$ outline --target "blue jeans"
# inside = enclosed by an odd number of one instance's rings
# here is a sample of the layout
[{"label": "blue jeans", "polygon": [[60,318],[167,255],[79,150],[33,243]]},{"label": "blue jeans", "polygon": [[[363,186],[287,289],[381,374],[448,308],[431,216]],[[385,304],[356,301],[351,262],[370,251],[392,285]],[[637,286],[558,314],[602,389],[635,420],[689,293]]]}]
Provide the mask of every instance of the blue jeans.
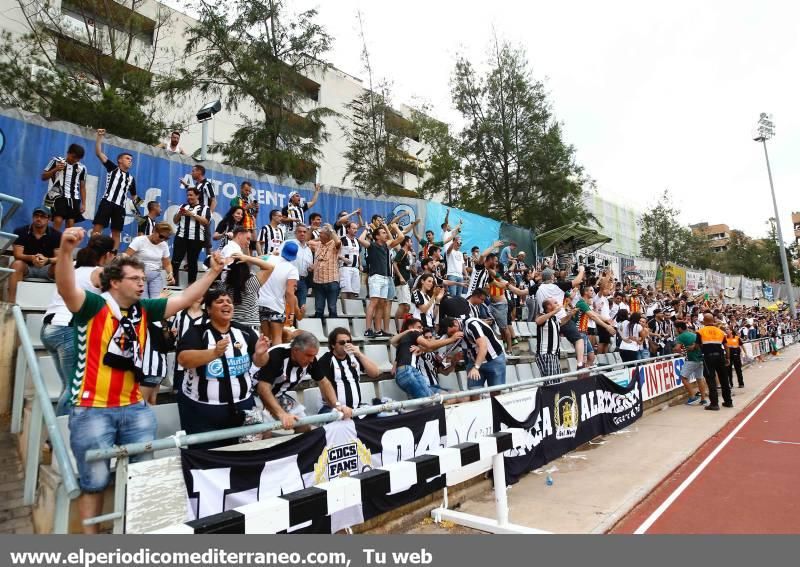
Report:
[{"label": "blue jeans", "polygon": [[[506,383],[506,359],[505,355],[501,355],[489,362],[484,362],[479,369],[480,377],[478,380],[468,379],[468,389],[475,389],[483,387],[485,385],[492,386],[501,385]],[[467,369],[468,373],[474,365],[474,362],[470,362]]]},{"label": "blue jeans", "polygon": [[325,305],[327,301],[328,312],[328,316],[333,318],[337,317],[337,303],[340,291],[340,285],[338,281],[315,284],[315,317],[320,318],[324,316]]},{"label": "blue jeans", "polygon": [[156,299],[160,297],[160,295],[164,288],[164,281],[162,271],[158,270],[159,271],[150,271],[146,272],[146,279],[147,279],[144,291],[142,297],[147,298]]},{"label": "blue jeans", "polygon": [[296,294],[298,301],[298,308],[304,306],[306,303],[308,295],[308,284],[307,280],[308,276],[300,276],[297,282],[296,290]]},{"label": "blue jeans", "polygon": [[638,360],[643,360],[651,357],[649,350],[645,349],[643,349],[638,351]]},{"label": "blue jeans", "polygon": [[74,328],[69,326],[58,326],[50,324],[44,324],[41,329],[40,337],[43,344],[52,357],[62,383],[62,393],[57,403],[56,410],[56,416],[68,415],[71,403],[71,390],[70,386],[74,378],[75,364]]},{"label": "blue jeans", "polygon": [[430,387],[428,379],[416,367],[409,365],[398,366],[395,378],[397,385],[408,395],[409,399],[415,399],[428,397],[435,394]]},{"label": "blue jeans", "polygon": [[[92,449],[105,449],[117,445],[148,442],[155,439],[157,425],[154,411],[143,401],[132,405],[108,408],[72,407],[69,416],[70,444],[77,463],[80,487],[83,492],[92,493],[102,492],[108,485],[110,480],[110,460],[87,462],[85,458],[86,452]],[[141,454],[131,457],[131,462],[150,460],[153,456],[152,452]]]},{"label": "blue jeans", "polygon": [[[453,286],[448,286],[448,292],[451,296],[455,297],[459,297],[464,294],[464,289],[460,286],[456,285],[451,285]],[[447,275],[446,279],[456,282],[460,283],[464,281],[462,276],[454,275]]]}]

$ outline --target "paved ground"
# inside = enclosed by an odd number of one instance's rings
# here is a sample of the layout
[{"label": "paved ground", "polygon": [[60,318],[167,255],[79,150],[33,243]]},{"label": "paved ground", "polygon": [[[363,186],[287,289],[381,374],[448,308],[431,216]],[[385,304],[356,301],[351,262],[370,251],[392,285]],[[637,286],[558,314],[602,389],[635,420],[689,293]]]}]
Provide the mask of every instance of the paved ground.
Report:
[{"label": "paved ground", "polygon": [[24,471],[17,452],[16,442],[9,430],[8,420],[0,419],[0,469],[0,533],[9,534],[33,534],[33,525],[31,515],[31,507],[23,505],[23,485]]},{"label": "paved ground", "polygon": [[[770,358],[762,365],[752,365],[745,369],[745,389],[735,389],[734,408],[716,412],[704,411],[701,406],[676,405],[648,413],[631,427],[548,464],[544,470],[550,470],[554,483],[546,486],[544,471],[530,473],[508,491],[511,522],[557,533],[603,533],[608,531],[669,478],[672,473],[741,412],[742,417],[750,412],[749,404],[791,367],[800,354],[800,345],[788,347],[778,358]],[[493,495],[488,491],[479,498],[463,503],[460,511],[495,518]],[[448,529],[425,523],[411,528],[410,533],[453,533]],[[695,497],[697,508],[707,505],[703,499]],[[796,429],[794,440],[800,442],[800,429]],[[770,434],[779,440],[789,439],[776,433]],[[720,491],[725,491],[724,481],[720,481]],[[799,453],[800,446],[788,446]]]},{"label": "paved ground", "polygon": [[673,473],[654,493],[638,506],[614,529],[614,533],[684,533],[697,534],[800,533],[800,499],[797,495],[797,473],[800,468],[800,414],[797,410],[797,401],[800,397],[800,363],[785,377],[769,388]]}]

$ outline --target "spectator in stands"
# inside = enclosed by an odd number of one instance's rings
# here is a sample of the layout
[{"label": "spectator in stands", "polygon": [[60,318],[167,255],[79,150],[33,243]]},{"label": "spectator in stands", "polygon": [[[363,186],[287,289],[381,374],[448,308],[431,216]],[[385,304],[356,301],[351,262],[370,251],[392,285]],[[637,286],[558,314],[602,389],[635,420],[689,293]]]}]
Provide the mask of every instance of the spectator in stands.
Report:
[{"label": "spectator in stands", "polygon": [[503,272],[508,268],[512,260],[516,259],[516,255],[515,257],[514,254],[517,248],[517,243],[512,241],[508,245],[501,249],[499,256],[500,271]]},{"label": "spectator in stands", "polygon": [[71,144],[67,150],[66,157],[53,157],[44,169],[41,178],[48,181],[48,189],[45,200],[45,205],[52,208],[53,216],[53,227],[60,232],[62,223],[66,220],[66,226],[71,227],[76,222],[80,222],[84,220],[86,197],[86,168],[81,162],[85,152],[84,148],[78,144]]},{"label": "spectator in stands", "polygon": [[485,250],[481,254],[475,261],[473,270],[467,290],[467,294],[471,294],[476,288],[487,288],[489,281],[491,272],[494,272],[497,266],[497,256],[493,251],[502,246],[503,242],[498,240]]},{"label": "spectator in stands", "polygon": [[[440,330],[446,329],[446,334],[451,337],[461,334],[468,354],[467,371],[468,389],[475,389],[480,388],[487,384],[493,386],[505,384],[506,378],[506,356],[502,344],[497,338],[491,328],[479,319],[473,318],[463,320],[447,317],[440,322]],[[496,396],[500,392],[493,392],[491,396]],[[477,399],[476,395],[471,398]]]},{"label": "spectator in stands", "polygon": [[[576,277],[570,282],[563,280],[554,282],[555,272],[549,268],[542,271],[542,282],[536,294],[537,309],[539,313],[544,313],[543,305],[544,299],[554,298],[561,307],[557,316],[560,320],[564,320],[567,314],[566,309],[562,306],[566,303],[564,299],[567,292],[571,293],[578,290],[585,277],[585,266],[580,266]],[[561,332],[570,342],[574,346],[579,366],[584,359],[585,346],[583,339],[574,321],[568,319],[561,327]]]},{"label": "spectator in stands", "polygon": [[[441,354],[435,351],[425,351],[417,356],[417,366],[420,371],[427,380],[430,388],[433,393],[442,392],[449,392],[450,389],[442,387],[439,380],[439,374],[449,374],[455,369],[457,360],[464,356],[460,349],[459,352],[447,355]],[[434,333],[434,329],[428,328],[423,329],[423,338],[428,341],[435,340]],[[453,400],[454,403],[459,400]]]},{"label": "spectator in stands", "polygon": [[390,343],[397,348],[395,380],[398,386],[408,395],[409,399],[414,399],[432,396],[435,392],[431,389],[428,377],[421,372],[418,366],[418,358],[424,350],[431,352],[460,341],[464,334],[459,331],[455,332],[442,339],[434,340],[425,338],[423,324],[419,319],[412,318],[405,320],[399,333],[390,338]]},{"label": "spectator in stands", "polygon": [[206,234],[210,228],[211,211],[209,207],[200,203],[200,194],[198,188],[190,187],[187,191],[187,203],[183,204],[173,217],[173,221],[177,226],[177,233],[174,242],[172,263],[173,267],[173,273],[177,273],[185,256],[188,263],[188,281],[191,285],[197,278],[199,254],[206,244]]},{"label": "spectator in stands", "polygon": [[135,179],[130,171],[133,164],[133,156],[127,152],[123,152],[118,155],[116,164],[108,159],[107,155],[102,150],[103,139],[106,133],[106,129],[98,129],[96,134],[95,153],[107,170],[105,190],[97,209],[93,223],[93,233],[101,233],[106,228],[110,226],[116,249],[119,249],[120,237],[126,213],[125,205],[126,201],[126,194],[130,194],[136,207],[143,201],[137,195]]},{"label": "spectator in stands", "polygon": [[[40,335],[42,343],[52,357],[62,383],[63,389],[56,407],[56,416],[68,415],[72,397],[71,386],[75,368],[75,333],[72,322],[73,317],[59,293],[55,291],[45,313]],[[87,247],[79,250],[76,257],[75,272],[76,284],[83,289],[100,294],[100,271],[116,256],[113,239],[103,235],[95,235],[90,238]]]},{"label": "spectator in stands", "polygon": [[324,405],[320,413],[336,409],[343,412],[345,407],[351,412],[361,406],[370,405],[372,400],[363,398],[360,383],[360,374],[365,374],[371,379],[377,379],[380,374],[379,367],[353,343],[351,334],[348,329],[341,327],[336,327],[329,333],[328,340],[330,351],[324,354],[319,360],[319,365],[324,376],[334,385],[337,403],[333,406]]},{"label": "spectator in stands", "polygon": [[487,294],[486,290],[482,288],[475,289],[467,299],[470,307],[470,317],[481,319],[486,324],[492,328],[495,324],[494,319],[487,304]]},{"label": "spectator in stands", "polygon": [[[234,310],[233,299],[226,290],[215,288],[206,293],[204,301],[209,323],[202,326],[192,326],[180,341],[176,349],[178,362],[186,370],[178,398],[181,427],[189,434],[220,430],[258,422],[250,414],[259,414],[252,394],[251,379],[251,367],[264,367],[268,357],[269,339],[264,336],[258,337],[251,328],[233,321]],[[201,445],[194,448],[212,448],[232,444],[234,440],[228,439]]]},{"label": "spectator in stands", "polygon": [[326,377],[327,373],[316,357],[319,350],[319,341],[312,333],[299,331],[289,344],[276,345],[269,349],[266,363],[256,375],[257,383],[256,390],[265,408],[272,416],[283,424],[284,429],[293,429],[297,432],[309,431],[311,427],[307,425],[296,427],[294,422],[305,417],[304,409],[289,393],[297,388],[300,382],[308,378],[313,379],[319,387],[323,402],[339,411],[347,418],[352,417],[352,408],[339,404],[334,386]]},{"label": "spectator in stands", "polygon": [[[233,253],[229,259],[233,261],[228,267],[228,271],[225,280],[225,287],[233,301],[234,305],[233,321],[239,324],[249,326],[260,333],[260,322],[258,301],[259,291],[269,278],[275,268],[275,264],[267,262],[243,251],[239,253]],[[250,266],[255,266],[260,269],[254,273]]]},{"label": "spectator in stands", "polygon": [[315,212],[309,216],[309,226],[310,234],[309,241],[311,241],[319,239],[320,232],[322,225],[322,217],[319,213]]},{"label": "spectator in stands", "polygon": [[334,225],[335,231],[340,238],[343,238],[347,235],[349,224],[354,221],[350,220],[355,216],[358,217],[357,229],[364,225],[361,215],[361,209],[359,208],[352,212],[342,211],[340,212]]},{"label": "spectator in stands", "polygon": [[282,210],[282,222],[284,223],[286,234],[286,239],[295,239],[294,233],[298,225],[305,225],[305,212],[310,208],[314,206],[318,199],[321,187],[321,184],[315,184],[315,189],[311,201],[305,202],[297,191],[293,191],[289,193],[289,202]]},{"label": "spectator in stands", "polygon": [[232,257],[235,255],[249,254],[250,234],[250,230],[242,226],[238,226],[232,230],[232,237],[224,247],[220,251],[223,258],[226,262],[227,265],[233,261]]},{"label": "spectator in stands", "polygon": [[620,309],[617,315],[618,328],[621,338],[621,342],[619,346],[620,355],[624,363],[638,360],[641,346],[645,341],[644,328],[640,323],[641,319],[641,313],[636,312],[629,315],[626,310]]},{"label": "spectator in stands", "polygon": [[312,279],[313,263],[314,262],[313,253],[308,243],[309,235],[309,230],[307,226],[301,224],[297,224],[295,230],[294,238],[297,245],[297,253],[293,263],[298,271],[299,278],[296,289],[298,308],[304,308],[307,301],[309,289],[313,283]]},{"label": "spectator in stands", "polygon": [[361,246],[357,237],[358,228],[363,225],[350,221],[347,225],[347,231],[345,235],[341,237],[341,244],[339,257],[341,262],[340,273],[340,291],[344,298],[349,299],[354,299],[358,297],[361,289]]},{"label": "spectator in stands", "polygon": [[169,140],[168,140],[157,145],[157,147],[164,149],[170,153],[177,153],[182,155],[186,155],[186,151],[184,149],[180,144],[181,133],[177,131],[173,131],[170,136]]},{"label": "spectator in stands", "polygon": [[297,241],[286,241],[282,247],[280,257],[270,261],[275,264],[272,274],[261,287],[258,294],[259,317],[262,334],[271,338],[272,344],[276,345],[282,343],[283,325],[287,318],[287,311],[294,314],[298,304],[296,294],[299,277],[298,268],[292,263],[296,259],[299,246]]},{"label": "spectator in stands", "polygon": [[444,288],[439,288],[435,287],[435,283],[434,276],[428,273],[424,273],[418,280],[412,295],[412,301],[414,305],[412,315],[414,318],[422,321],[423,327],[428,328],[435,328],[438,321],[438,306],[445,292]]},{"label": "spectator in stands", "polygon": [[[560,333],[561,321],[558,317],[561,306],[553,297],[544,300],[543,311],[535,320],[537,326],[536,351],[536,363],[543,377],[556,375],[561,373],[560,362]],[[546,381],[545,384],[556,383],[560,380]],[[566,320],[570,320],[568,314]]]},{"label": "spectator in stands", "polygon": [[147,215],[141,218],[138,223],[138,236],[149,236],[153,231],[158,218],[161,216],[161,207],[159,202],[154,200],[147,203]]},{"label": "spectator in stands", "polygon": [[219,223],[217,224],[213,233],[213,240],[219,241],[219,250],[223,249],[232,238],[235,228],[244,226],[243,221],[245,217],[245,210],[240,206],[232,206]]},{"label": "spectator in stands", "polygon": [[687,405],[693,405],[699,403],[704,406],[708,404],[708,389],[703,374],[703,358],[700,345],[694,332],[689,331],[685,321],[676,321],[675,326],[677,332],[675,353],[685,354],[686,358],[680,372],[683,385],[688,394]]},{"label": "spectator in stands", "polygon": [[[182,337],[195,325],[201,326],[206,324],[208,318],[203,306],[203,298],[200,298],[185,309],[180,311],[174,316],[170,325],[170,331],[173,336],[175,344],[179,343]],[[173,381],[173,391],[177,393],[181,392],[184,369],[176,360]]]},{"label": "spectator in stands", "polygon": [[278,255],[281,247],[285,239],[285,231],[284,227],[281,223],[282,219],[282,212],[278,209],[274,209],[270,211],[270,222],[262,228],[259,234],[257,244],[258,255]]},{"label": "spectator in stands", "polygon": [[129,256],[133,256],[143,263],[147,280],[144,291],[143,297],[152,299],[159,298],[164,288],[164,279],[162,275],[162,270],[167,273],[166,283],[174,286],[175,280],[172,265],[170,261],[169,249],[167,242],[172,235],[172,226],[166,222],[160,222],[155,225],[155,230],[148,236],[139,236],[133,239],[124,253]]},{"label": "spectator in stands", "polygon": [[9,303],[15,303],[18,282],[28,277],[37,278],[53,281],[55,265],[58,259],[58,249],[62,233],[49,226],[50,210],[45,207],[36,207],[33,212],[31,224],[14,229],[15,238],[13,249],[14,260],[10,266],[15,272],[9,277],[8,298]]},{"label": "spectator in stands", "polygon": [[[464,256],[461,247],[461,239],[458,234],[459,228],[454,229],[456,233],[451,242],[445,245],[445,276],[447,280],[460,284],[464,282],[467,276],[464,264]],[[449,294],[453,296],[461,296],[464,292],[464,288],[460,285],[451,285],[448,290]]]},{"label": "spectator in stands", "polygon": [[578,358],[578,369],[586,365],[593,366],[595,357],[592,345],[589,341],[587,332],[589,320],[593,321],[611,335],[616,334],[616,330],[613,326],[602,319],[599,314],[593,311],[591,306],[594,295],[594,287],[587,285],[581,289],[581,296],[575,305],[576,313],[573,320],[577,326],[583,340],[585,349],[585,359]]},{"label": "spectator in stands", "polygon": [[[182,294],[165,299],[141,299],[146,281],[143,265],[135,259],[126,256],[118,258],[105,267],[101,275],[102,296],[89,292],[78,286],[71,260],[73,251],[86,234],[82,228],[72,227],[64,232],[59,250],[59,260],[56,265],[56,284],[66,306],[73,314],[77,352],[87,352],[87,362],[77,361],[72,390],[73,397],[69,423],[71,448],[77,462],[80,486],[83,493],[79,502],[81,519],[98,516],[102,512],[103,492],[110,481],[110,461],[86,462],[85,455],[89,449],[106,449],[116,445],[152,441],[157,431],[154,414],[144,401],[137,382],[141,377],[141,361],[146,357],[151,346],[146,322],[163,320],[188,307],[203,295],[222,270],[222,264],[217,255],[212,258],[210,270],[202,279],[184,290]],[[132,457],[132,461],[152,458],[152,452]],[[98,525],[83,526],[86,533],[96,533]]]},{"label": "spectator in stands", "polygon": [[319,229],[318,238],[308,244],[314,253],[313,274],[313,280],[315,291],[315,317],[324,318],[325,303],[327,303],[328,317],[337,317],[337,306],[340,289],[339,258],[339,250],[342,242],[331,225],[327,224]]},{"label": "spectator in stands", "polygon": [[242,207],[244,212],[244,216],[241,222],[242,226],[251,231],[250,252],[256,249],[255,244],[257,240],[256,227],[256,221],[258,217],[259,205],[258,199],[252,196],[252,184],[248,181],[243,181],[240,185],[240,192],[239,196],[233,198],[230,203],[231,207],[238,206]]},{"label": "spectator in stands", "polygon": [[[190,174],[192,184],[187,183],[182,177],[180,181],[187,190],[187,200],[188,198],[188,189],[196,189],[199,201],[199,205],[208,207],[210,213],[209,220],[214,213],[217,205],[216,194],[213,185],[210,180],[206,178],[206,170],[204,166],[196,163],[191,169]],[[204,242],[203,247],[208,257],[211,253],[211,226],[210,221],[204,233]],[[191,261],[190,263],[190,272],[191,270]]]},{"label": "spectator in stands", "polygon": [[389,337],[390,335],[384,328],[384,322],[383,313],[389,300],[389,289],[391,281],[392,268],[389,255],[391,249],[402,241],[402,235],[388,242],[389,234],[386,228],[380,227],[373,232],[373,240],[367,240],[364,232],[358,237],[359,243],[368,251],[368,265],[369,301],[366,312],[366,326],[365,337],[371,338],[378,337]]},{"label": "spectator in stands", "polygon": [[401,247],[394,256],[393,263],[395,289],[398,306],[395,316],[397,329],[401,328],[402,322],[410,311],[411,302],[411,293],[409,281],[412,281],[413,273],[413,259],[412,242],[411,237],[404,236]]}]

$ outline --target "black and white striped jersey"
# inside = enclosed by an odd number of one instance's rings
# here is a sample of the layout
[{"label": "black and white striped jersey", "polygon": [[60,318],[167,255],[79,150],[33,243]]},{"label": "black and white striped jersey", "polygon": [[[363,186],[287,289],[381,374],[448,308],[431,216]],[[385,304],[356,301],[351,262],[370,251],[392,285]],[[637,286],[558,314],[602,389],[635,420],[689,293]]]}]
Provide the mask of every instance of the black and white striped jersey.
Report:
[{"label": "black and white striped jersey", "polygon": [[439,360],[436,352],[426,352],[417,357],[417,367],[420,371],[428,380],[430,386],[439,386],[438,376]]},{"label": "black and white striped jersey", "polygon": [[469,285],[466,294],[468,296],[476,289],[485,289],[488,285],[490,276],[489,272],[483,264],[475,264],[470,279]]},{"label": "black and white striped jersey", "polygon": [[345,267],[360,268],[360,244],[357,238],[351,238],[345,235],[341,237],[341,245],[339,253],[339,256],[342,261],[342,266]]},{"label": "black and white striped jersey", "polygon": [[118,206],[124,206],[126,196],[129,192],[133,196],[137,195],[135,180],[130,171],[126,172],[122,172],[115,163],[107,159],[104,163],[107,173],[105,192],[102,198]]},{"label": "black and white striped jersey", "polygon": [[66,168],[52,176],[48,181],[48,194],[52,196],[58,196],[76,200],[81,200],[80,188],[86,177],[86,169],[83,163],[79,162],[72,164],[67,163],[65,159],[61,157],[53,157],[48,163],[43,171],[48,172],[53,170],[58,162],[63,162]]},{"label": "black and white striped jersey", "polygon": [[421,289],[417,289],[412,292],[412,299],[413,309],[412,313],[413,317],[421,320],[424,328],[434,328],[436,324],[436,315],[437,307],[434,303],[427,312],[421,312],[420,307],[426,305],[431,299],[430,295],[425,294]]},{"label": "black and white striped jersey", "polygon": [[[210,227],[201,224],[193,217],[187,215],[180,218],[177,227],[177,232],[176,237],[188,240],[201,241],[205,241],[206,230]],[[181,209],[188,210],[210,221],[211,217],[210,207],[200,204],[192,206],[187,203],[181,206]]]},{"label": "black and white striped jersey", "polygon": [[283,227],[279,226],[277,228],[272,226],[271,224],[264,225],[259,233],[258,242],[262,243],[263,249],[265,254],[279,254],[281,246],[285,239],[285,231]]},{"label": "black and white striped jersey", "polygon": [[485,358],[485,362],[490,362],[500,356],[505,354],[504,348],[490,327],[478,318],[469,318],[464,323],[464,336],[463,341],[466,343],[467,349],[474,361],[477,354],[477,340],[481,337],[485,337],[488,341],[488,346]]},{"label": "black and white striped jersey", "polygon": [[552,355],[560,355],[560,324],[557,315],[547,319],[544,325],[537,325],[537,345],[536,354],[543,355],[547,354]]},{"label": "black and white striped jersey", "polygon": [[349,218],[344,224],[336,224],[335,227],[336,234],[342,239],[346,237],[347,233],[347,228],[350,222]]},{"label": "black and white striped jersey", "polygon": [[269,383],[272,387],[272,393],[276,398],[296,388],[301,381],[310,378],[317,382],[325,378],[325,374],[322,370],[318,360],[313,360],[307,367],[301,367],[291,359],[291,348],[289,344],[272,346],[269,350],[269,359],[266,365],[260,369],[256,376],[257,380]]},{"label": "black and white striped jersey", "polygon": [[293,220],[285,222],[287,230],[293,232],[298,224],[305,224],[305,218],[304,213],[309,209],[308,204],[301,200],[301,204],[297,205],[290,202],[287,206],[283,207],[282,212],[283,216]]},{"label": "black and white striped jersey", "polygon": [[320,372],[332,382],[335,388],[338,402],[353,409],[362,404],[370,404],[372,400],[362,400],[359,377],[362,372],[362,367],[355,355],[349,354],[343,359],[339,359],[329,352],[319,358]]},{"label": "black and white striped jersey", "polygon": [[148,216],[146,216],[140,221],[139,226],[139,232],[143,233],[143,235],[148,236],[153,233],[156,222]]},{"label": "black and white striped jersey", "polygon": [[[215,405],[234,403],[247,399],[252,395],[251,366],[257,340],[254,332],[245,326],[232,325],[227,333],[221,334],[209,325],[192,326],[177,345],[177,353],[187,350],[206,350],[215,348],[218,341],[226,337],[231,339],[224,355],[194,369],[185,369],[182,385],[183,394],[196,402]],[[231,387],[229,392],[226,379]]]},{"label": "black and white striped jersey", "polygon": [[197,182],[196,188],[199,192],[199,203],[202,205],[210,206],[211,200],[215,198],[215,193],[212,182],[208,179],[204,179],[198,183]]}]

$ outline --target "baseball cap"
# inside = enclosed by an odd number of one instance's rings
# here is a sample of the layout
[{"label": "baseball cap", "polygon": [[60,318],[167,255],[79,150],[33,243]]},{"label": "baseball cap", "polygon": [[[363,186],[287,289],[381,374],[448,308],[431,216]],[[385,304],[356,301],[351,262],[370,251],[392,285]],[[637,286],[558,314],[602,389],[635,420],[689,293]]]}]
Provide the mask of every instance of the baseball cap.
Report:
[{"label": "baseball cap", "polygon": [[298,250],[298,246],[297,242],[291,240],[285,242],[281,250],[281,256],[286,260],[291,262],[295,260],[297,256]]},{"label": "baseball cap", "polygon": [[298,191],[291,191],[289,194],[288,198],[290,199],[294,197],[294,196],[298,196],[300,195]]},{"label": "baseball cap", "polygon": [[39,206],[34,209],[32,215],[41,214],[51,217],[52,216],[50,208],[49,208],[45,206]]}]

